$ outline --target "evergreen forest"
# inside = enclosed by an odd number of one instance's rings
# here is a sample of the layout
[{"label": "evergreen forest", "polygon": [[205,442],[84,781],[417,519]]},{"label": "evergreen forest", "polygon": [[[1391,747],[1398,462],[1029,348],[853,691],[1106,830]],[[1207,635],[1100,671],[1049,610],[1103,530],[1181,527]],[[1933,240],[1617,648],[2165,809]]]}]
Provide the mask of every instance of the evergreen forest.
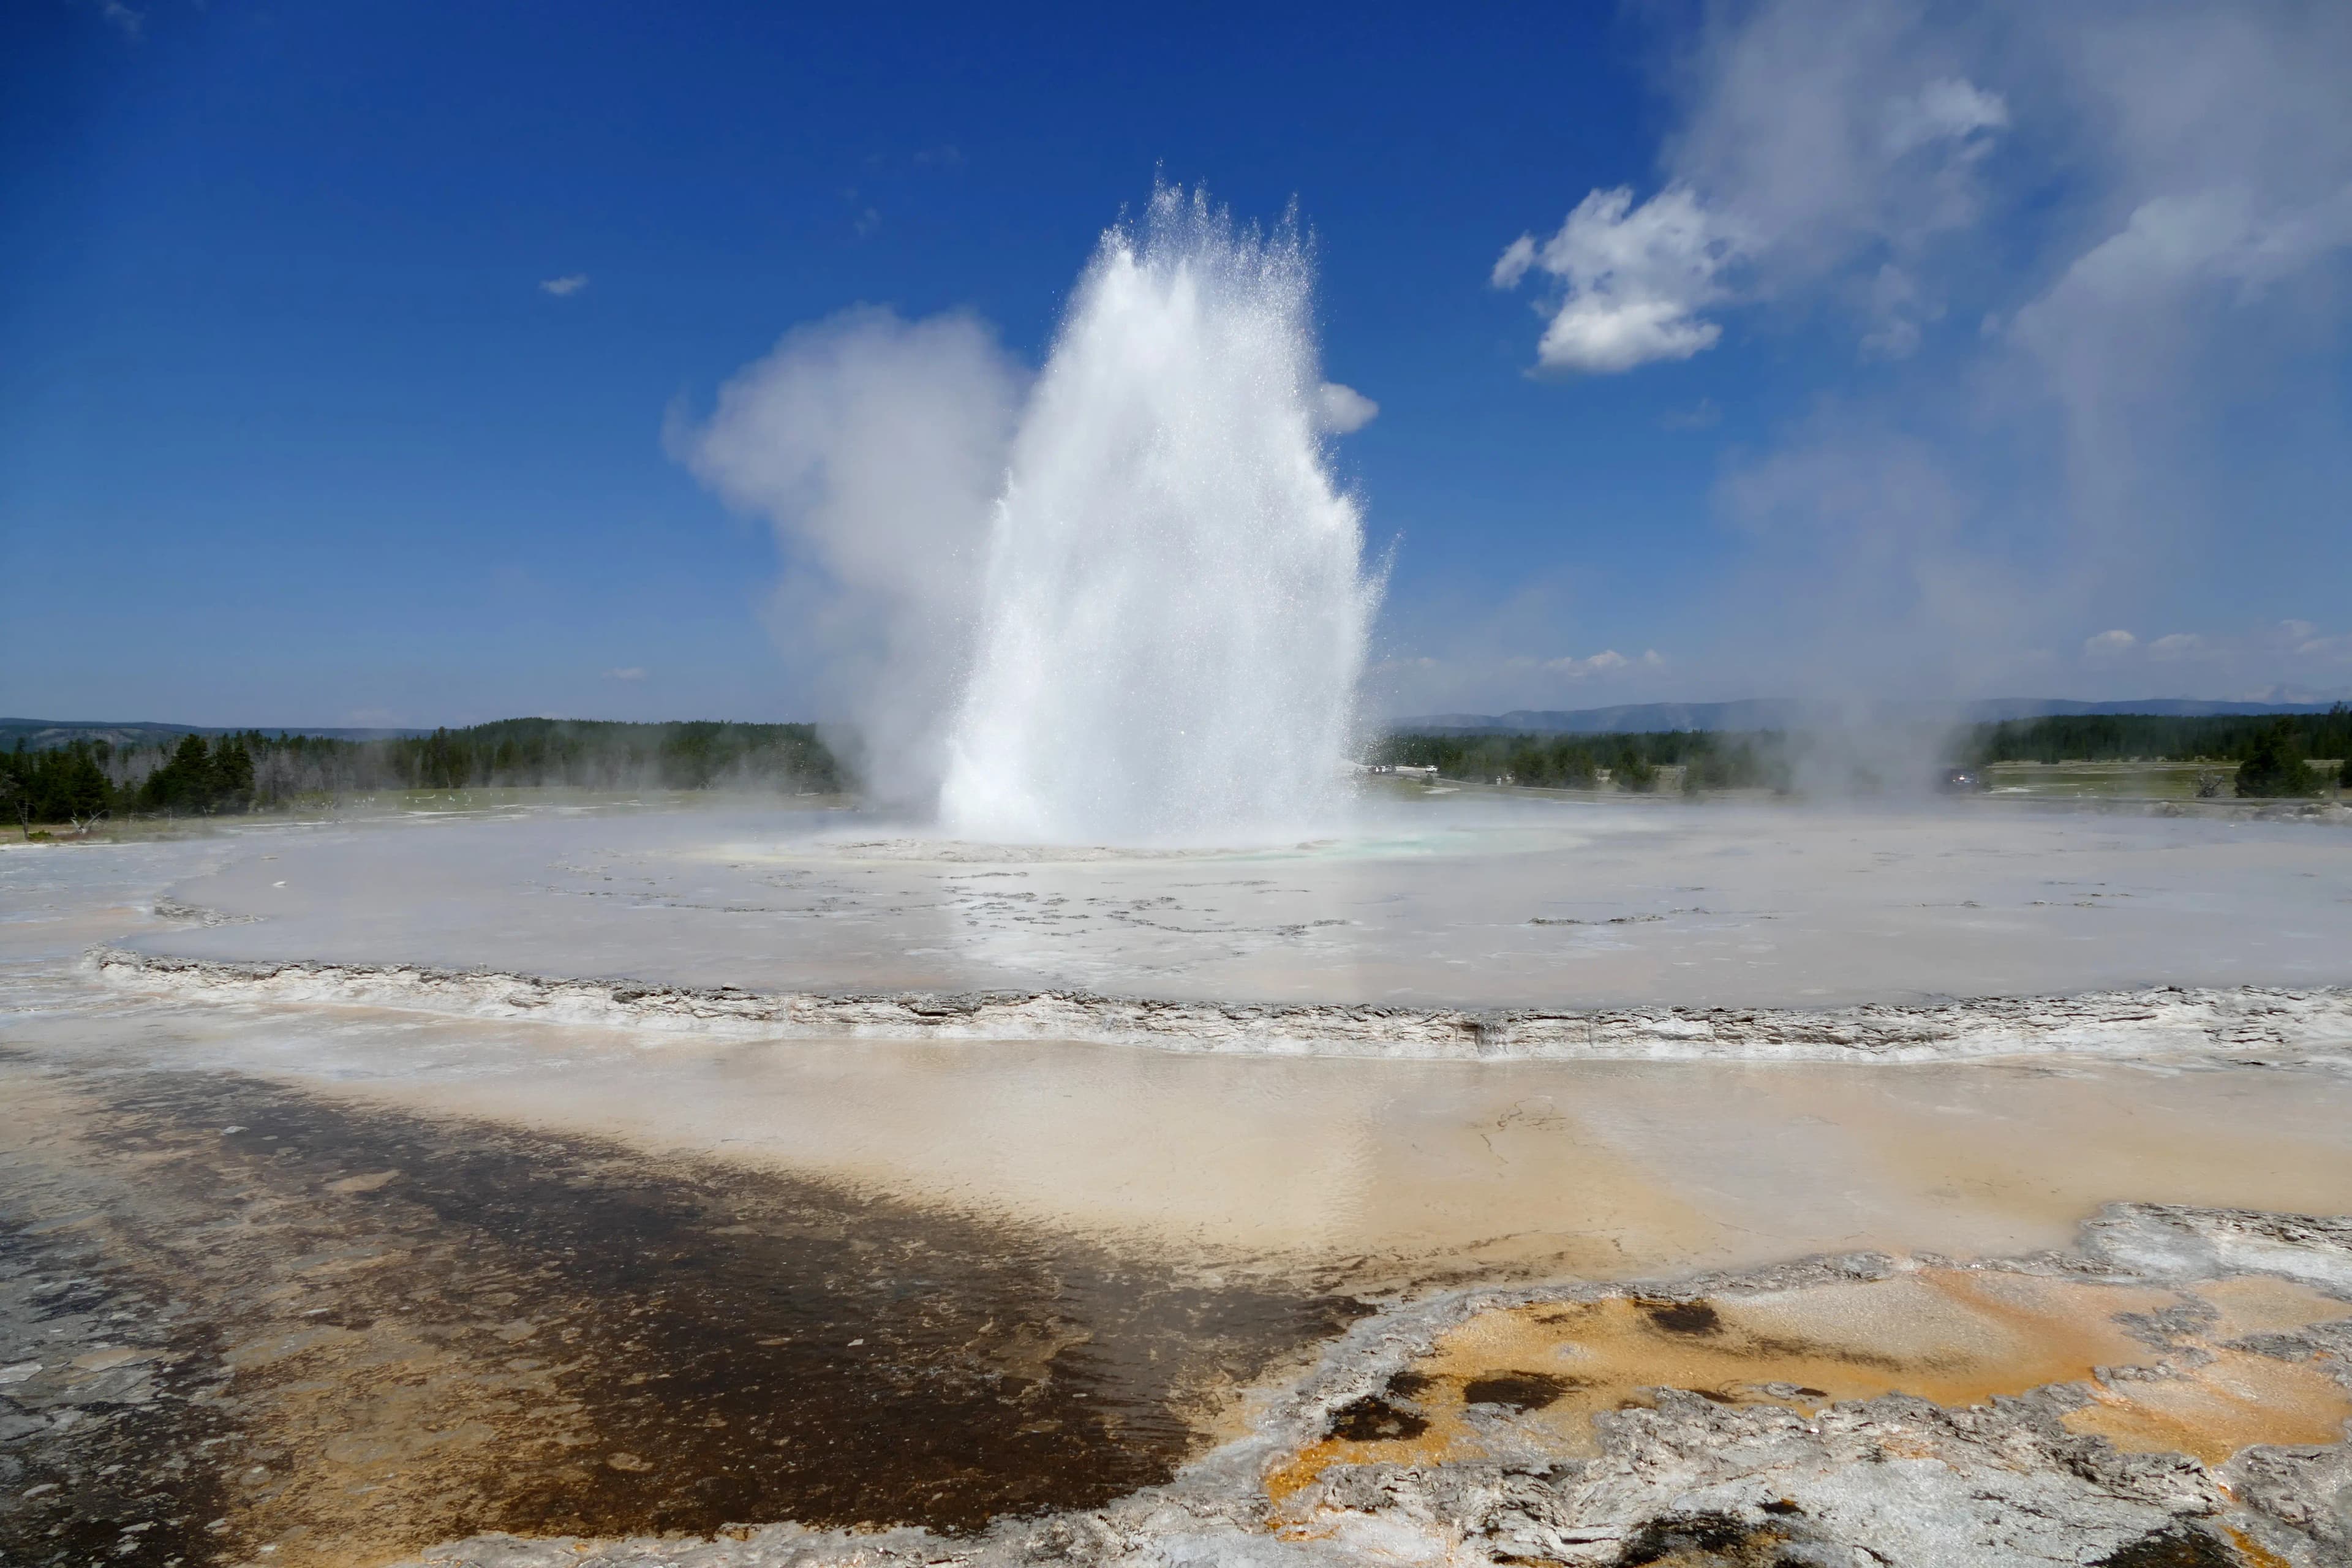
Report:
[{"label": "evergreen forest", "polygon": [[23,743],[0,754],[0,810],[19,827],[56,823],[79,828],[102,818],[217,816],[388,790],[554,785],[612,790],[723,788],[828,795],[854,787],[846,768],[813,725],[720,722],[634,723],[519,719],[424,735],[354,740],[253,731],[213,736],[191,733],[155,746],[79,740],[37,751]]}]

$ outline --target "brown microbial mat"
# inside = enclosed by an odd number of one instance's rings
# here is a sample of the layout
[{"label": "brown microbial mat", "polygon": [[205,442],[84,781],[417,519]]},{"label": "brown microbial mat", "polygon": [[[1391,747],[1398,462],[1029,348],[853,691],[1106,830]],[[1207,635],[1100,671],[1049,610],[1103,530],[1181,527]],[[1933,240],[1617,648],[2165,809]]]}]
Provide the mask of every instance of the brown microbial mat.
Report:
[{"label": "brown microbial mat", "polygon": [[2066,1424],[2131,1451],[2188,1453],[2214,1465],[2251,1444],[2325,1444],[2341,1440],[2352,1397],[2321,1360],[2274,1360],[2227,1342],[2352,1317],[2352,1305],[2274,1279],[2230,1280],[2180,1290],[1988,1269],[1925,1268],[1878,1279],[1681,1301],[1620,1297],[1491,1309],[1462,1322],[1378,1393],[1338,1409],[1324,1436],[1276,1468],[1266,1485],[1278,1502],[1339,1464],[1427,1464],[1543,1453],[1576,1458],[1598,1454],[1596,1415],[1652,1404],[1658,1388],[1682,1389],[1724,1405],[1776,1404],[1811,1414],[1831,1404],[1902,1393],[1958,1408],[2051,1384],[2082,1384],[2089,1398]]},{"label": "brown microbial mat", "polygon": [[1247,1287],[1204,1289],[1030,1228],[982,1223],[779,1174],[646,1155],[614,1143],[353,1108],[230,1075],[78,1073],[0,1056],[0,1561],[11,1564],[373,1563],[479,1531],[629,1537],[781,1519],[842,1526],[908,1522],[962,1532],[997,1517],[1096,1505],[1169,1477],[1218,1421],[1232,1390],[1324,1339],[1362,1310],[1350,1300]]}]

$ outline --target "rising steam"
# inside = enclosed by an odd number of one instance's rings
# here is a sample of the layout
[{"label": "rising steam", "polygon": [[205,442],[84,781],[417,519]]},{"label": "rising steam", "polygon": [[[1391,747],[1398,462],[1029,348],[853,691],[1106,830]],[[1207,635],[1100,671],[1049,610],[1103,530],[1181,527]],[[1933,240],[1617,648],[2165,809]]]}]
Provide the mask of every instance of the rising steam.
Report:
[{"label": "rising steam", "polygon": [[772,616],[779,641],[828,717],[853,719],[866,788],[886,803],[929,809],[943,766],[940,742],[969,662],[976,584],[982,572],[991,506],[1000,489],[1024,377],[982,322],[959,312],[909,323],[887,310],[863,306],[788,333],[769,356],[745,368],[721,390],[715,413],[699,430],[672,431],[671,445],[698,476],[731,503],[773,519],[789,570]]},{"label": "rising steam", "polygon": [[833,695],[856,714],[877,784],[901,802],[934,798],[950,832],[1000,841],[1236,839],[1306,830],[1335,805],[1378,583],[1363,572],[1360,511],[1331,479],[1327,442],[1372,418],[1376,404],[1320,376],[1311,320],[1312,265],[1294,221],[1267,235],[1240,231],[1202,195],[1159,189],[1139,225],[1109,230],[1084,274],[1045,369],[1023,402],[1018,374],[969,317],[915,322],[865,310],[796,333],[724,388],[713,419],[675,442],[699,477],[733,502],[768,512],[814,593],[783,618],[796,646],[824,649]]}]

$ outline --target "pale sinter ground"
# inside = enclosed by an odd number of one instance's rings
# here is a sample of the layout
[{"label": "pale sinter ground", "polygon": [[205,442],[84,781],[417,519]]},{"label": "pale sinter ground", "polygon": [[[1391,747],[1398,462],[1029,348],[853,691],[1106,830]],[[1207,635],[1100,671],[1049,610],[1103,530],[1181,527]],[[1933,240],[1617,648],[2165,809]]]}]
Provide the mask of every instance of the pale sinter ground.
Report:
[{"label": "pale sinter ground", "polygon": [[[1693,1001],[1905,998],[1967,986],[2057,992],[2158,980],[2331,984],[2352,909],[2350,840],[2293,826],[1932,815],[1671,814],[1489,816],[1276,854],[983,859],[832,825],[827,843],[793,823],[705,814],[252,834],[199,844],[7,855],[9,1051],[47,1080],[87,1085],[170,1072],[293,1088],[358,1115],[499,1127],[800,1181],[1079,1243],[1192,1289],[1375,1292],[1410,1341],[1412,1302],[1477,1281],[1666,1281],[1826,1252],[2007,1258],[2071,1245],[2077,1226],[2112,1200],[2327,1215],[2352,1205],[2352,1094],[2323,1043],[2251,1068],[2208,1051],[2172,1060],[1912,1065],[1235,1060],[1061,1042],[897,1042],[678,1036],[393,1011],[223,1001],[194,985],[152,995],[98,981],[76,956],[100,941],[209,956],[373,958],[739,985],[814,985],[830,964],[848,987],[1081,984],[1118,991],[1366,999],[1368,977],[1415,1000],[1607,1004],[1660,985]],[[1186,1394],[1198,1443],[1277,1407],[1311,1436],[1313,1389],[1284,1371],[1278,1334],[1257,1403]],[[1295,1549],[1366,1551],[1355,1503],[1322,1486],[1322,1514]],[[2238,1381],[2321,1376],[2306,1355],[2231,1372]],[[224,925],[148,914],[164,889]],[[271,1559],[323,1561],[315,1528]],[[2109,1520],[2117,1535],[2167,1527],[2161,1511]],[[2183,1354],[2225,1357],[2219,1331],[2178,1342]],[[2105,1311],[2082,1310],[2068,1333],[2113,1334]],[[399,1176],[334,1201],[397,1201]],[[1632,1551],[1631,1525],[1595,1537],[1595,1551]],[[2326,1419],[2323,1385],[2298,1384],[2300,1405]],[[18,1176],[62,1157],[18,1146]],[[1556,1442],[1565,1459],[1591,1449],[1581,1426]]]}]

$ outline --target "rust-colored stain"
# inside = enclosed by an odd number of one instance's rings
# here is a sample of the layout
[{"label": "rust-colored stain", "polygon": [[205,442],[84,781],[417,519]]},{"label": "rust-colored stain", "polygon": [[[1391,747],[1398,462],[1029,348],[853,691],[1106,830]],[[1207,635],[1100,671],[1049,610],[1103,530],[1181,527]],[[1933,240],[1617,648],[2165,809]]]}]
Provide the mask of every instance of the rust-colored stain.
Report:
[{"label": "rust-colored stain", "polygon": [[[2226,1280],[2189,1292],[1989,1270],[1926,1268],[1879,1279],[1685,1302],[1623,1298],[1536,1304],[1482,1312],[1447,1333],[1381,1394],[1344,1409],[1321,1437],[1274,1468],[1265,1486],[1279,1505],[1338,1464],[1423,1465],[1491,1456],[1497,1442],[1578,1458],[1597,1455],[1596,1415],[1652,1404],[1657,1388],[1681,1389],[1727,1405],[1776,1404],[1811,1415],[1829,1405],[1900,1392],[1958,1408],[2058,1383],[2086,1384],[2095,1403],[2067,1417],[2069,1426],[2134,1451],[2188,1453],[2211,1465],[2252,1444],[2337,1441],[2352,1400],[2325,1368],[2221,1347],[2230,1339],[2352,1316],[2352,1307],[2280,1279]],[[2178,1342],[2210,1357],[2196,1367],[2133,1336],[2118,1318],[2202,1303],[2209,1326]],[[2147,1375],[2100,1380],[2099,1369],[2145,1369]]]},{"label": "rust-colored stain", "polygon": [[2222,1531],[2245,1561],[2248,1568],[2294,1568],[2289,1560],[2262,1545],[2235,1527],[2223,1524]]},{"label": "rust-colored stain", "polygon": [[2321,1366],[2309,1363],[2292,1363],[2231,1350],[2219,1350],[2210,1363],[2157,1380],[2094,1384],[2094,1404],[2063,1417],[2070,1430],[2104,1436],[2117,1447],[2132,1451],[2187,1453],[2210,1466],[2219,1465],[2244,1447],[2259,1444],[2328,1444],[2341,1439],[2344,1420],[2352,1415],[2352,1402]]}]

